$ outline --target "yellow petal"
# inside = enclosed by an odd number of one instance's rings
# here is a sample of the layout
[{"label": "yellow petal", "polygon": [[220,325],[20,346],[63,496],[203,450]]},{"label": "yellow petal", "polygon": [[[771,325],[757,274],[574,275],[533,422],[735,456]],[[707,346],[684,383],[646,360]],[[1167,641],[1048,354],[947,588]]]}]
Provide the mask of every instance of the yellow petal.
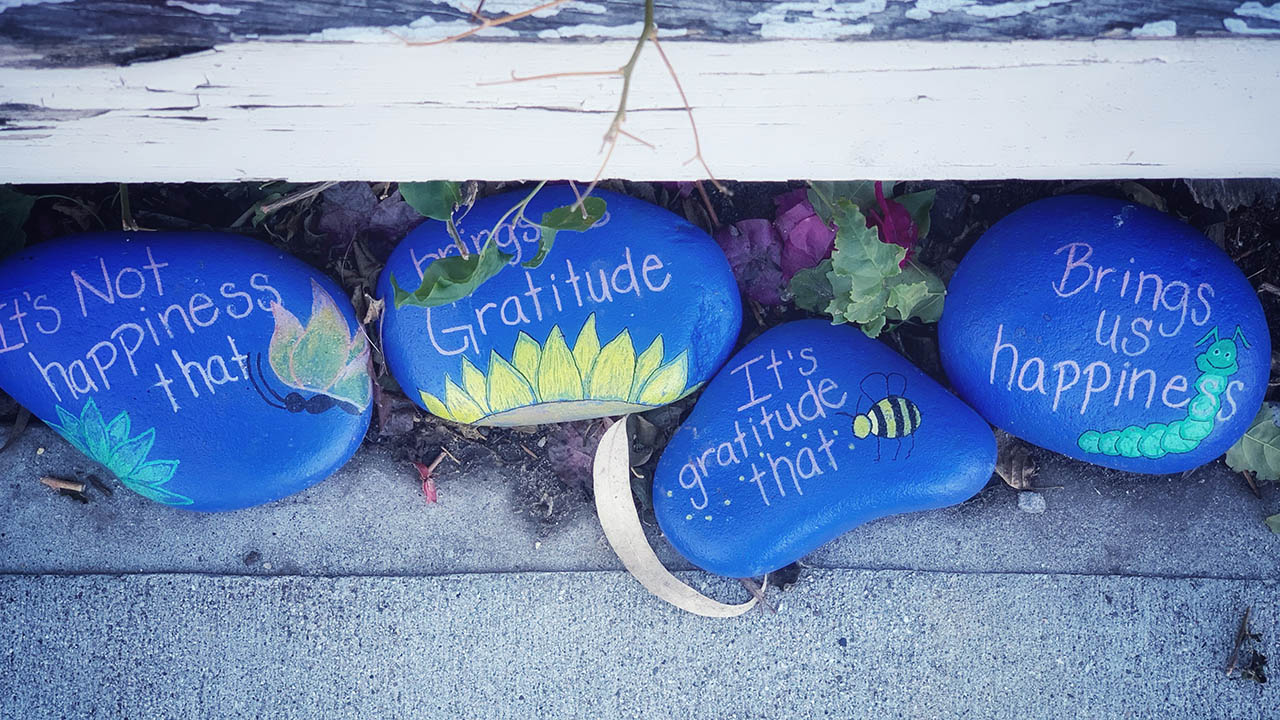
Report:
[{"label": "yellow petal", "polygon": [[463,386],[468,394],[476,403],[484,414],[488,414],[489,410],[486,400],[487,393],[486,388],[486,379],[483,373],[464,357],[462,361],[462,376]]},{"label": "yellow petal", "polygon": [[425,391],[420,391],[420,396],[430,413],[445,419],[453,420],[454,418],[445,405],[434,395]]},{"label": "yellow petal", "polygon": [[551,331],[543,348],[537,379],[537,389],[539,398],[544,402],[571,400],[581,400],[583,396],[581,375],[573,354],[569,350],[560,327],[554,326]]},{"label": "yellow petal", "polygon": [[645,382],[659,366],[661,363],[664,351],[662,336],[660,334],[642,354],[637,359],[634,376],[629,395],[633,400],[637,397]]},{"label": "yellow petal", "polygon": [[488,413],[447,375],[446,382],[445,403],[450,413],[456,421],[464,423],[471,423],[485,416]]},{"label": "yellow petal", "polygon": [[578,336],[573,350],[573,354],[579,371],[585,378],[593,364],[600,348],[596,330],[595,313],[591,313],[585,322]]},{"label": "yellow petal", "polygon": [[534,399],[531,387],[514,367],[494,351],[490,352],[488,405],[495,413],[533,404]]},{"label": "yellow petal", "polygon": [[541,351],[540,347],[536,341],[524,332],[520,332],[517,339],[512,355],[512,363],[532,388],[536,384]]},{"label": "yellow petal", "polygon": [[679,356],[664,365],[654,372],[638,395],[636,402],[649,405],[663,405],[677,400],[687,392],[685,386],[687,381],[688,367],[687,351],[682,351]]},{"label": "yellow petal", "polygon": [[587,398],[601,400],[609,399],[626,401],[629,396],[635,370],[636,360],[633,345],[628,331],[624,329],[621,333],[601,349],[587,377]]}]

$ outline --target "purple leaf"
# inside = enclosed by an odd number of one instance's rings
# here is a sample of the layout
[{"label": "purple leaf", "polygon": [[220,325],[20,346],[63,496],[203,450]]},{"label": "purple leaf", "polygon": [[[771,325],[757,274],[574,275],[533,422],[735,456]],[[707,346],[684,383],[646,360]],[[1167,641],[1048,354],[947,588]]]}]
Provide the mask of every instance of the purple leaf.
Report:
[{"label": "purple leaf", "polygon": [[780,265],[785,283],[789,282],[797,271],[813,267],[832,254],[836,232],[824,223],[814,210],[804,189],[797,189],[773,198],[779,212],[774,222],[781,241]]},{"label": "purple leaf", "polygon": [[900,263],[900,267],[905,267],[914,254],[914,246],[919,237],[919,231],[908,210],[900,204],[884,196],[881,182],[875,182],[875,189],[877,208],[866,208],[866,228],[876,227],[881,241],[898,245],[907,249],[904,259]]},{"label": "purple leaf", "polygon": [[676,182],[670,181],[664,181],[659,183],[669,191],[677,193],[680,198],[685,198],[690,196],[693,192],[695,188],[695,183],[690,181],[680,181]]},{"label": "purple leaf", "polygon": [[597,420],[557,423],[546,437],[546,457],[553,470],[564,485],[570,488],[584,491],[591,486],[594,454],[605,429],[604,424]]},{"label": "purple leaf", "polygon": [[715,238],[727,257],[742,292],[748,297],[764,305],[776,305],[781,303],[781,289],[784,285],[781,264],[781,241],[772,222],[762,219],[746,219],[716,231]]},{"label": "purple leaf", "polygon": [[318,226],[319,230],[329,236],[330,243],[335,246],[344,246],[359,238],[365,238],[375,244],[388,241],[398,241],[425,219],[404,201],[398,191],[379,201],[368,182],[343,182],[325,191],[322,195],[324,201]]}]

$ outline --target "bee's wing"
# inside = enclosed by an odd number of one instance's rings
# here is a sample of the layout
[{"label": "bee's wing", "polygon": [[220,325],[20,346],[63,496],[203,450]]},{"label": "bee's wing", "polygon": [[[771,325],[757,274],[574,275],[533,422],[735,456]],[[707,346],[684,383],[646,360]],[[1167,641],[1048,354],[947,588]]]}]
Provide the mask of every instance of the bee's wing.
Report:
[{"label": "bee's wing", "polygon": [[888,373],[886,376],[886,396],[891,395],[904,396],[906,393],[906,380],[905,376],[899,373]]},{"label": "bee's wing", "polygon": [[879,372],[871,373],[864,377],[859,386],[863,396],[873,403],[889,395],[889,375]]}]

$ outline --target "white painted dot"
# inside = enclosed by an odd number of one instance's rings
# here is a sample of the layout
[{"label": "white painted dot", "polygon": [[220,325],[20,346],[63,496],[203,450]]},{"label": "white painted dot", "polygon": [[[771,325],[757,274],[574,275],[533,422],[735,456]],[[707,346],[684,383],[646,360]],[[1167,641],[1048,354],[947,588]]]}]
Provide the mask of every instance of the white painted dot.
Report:
[{"label": "white painted dot", "polygon": [[853,450],[855,446],[854,445],[853,443],[849,443],[848,445],[848,449]]},{"label": "white painted dot", "polygon": [[727,499],[725,500],[724,501],[724,505],[728,506],[731,505],[731,500]]},{"label": "white painted dot", "polygon": [[712,520],[712,516],[710,515],[706,515],[705,518],[705,520],[710,521]]},{"label": "white painted dot", "polygon": [[838,435],[839,434],[838,430],[833,430],[832,433],[833,437]]},{"label": "white painted dot", "polygon": [[787,441],[783,444],[787,447],[789,447],[791,446],[791,442],[789,441]]},{"label": "white painted dot", "polygon": [[673,495],[673,491],[669,490],[665,492],[667,497],[672,497]]},{"label": "white painted dot", "polygon": [[808,434],[806,433],[802,433],[801,437],[803,438],[801,439],[808,439]]},{"label": "white painted dot", "polygon": [[686,520],[692,520],[693,515],[689,514],[687,515],[686,516]]}]

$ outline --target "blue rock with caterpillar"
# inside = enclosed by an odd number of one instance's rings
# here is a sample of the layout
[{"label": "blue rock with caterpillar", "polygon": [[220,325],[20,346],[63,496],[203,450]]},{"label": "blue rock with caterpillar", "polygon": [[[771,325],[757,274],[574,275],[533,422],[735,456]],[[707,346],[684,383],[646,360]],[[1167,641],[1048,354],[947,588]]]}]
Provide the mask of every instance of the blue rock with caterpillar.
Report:
[{"label": "blue rock with caterpillar", "polygon": [[1196,230],[1164,214],[1123,201],[1089,196],[1065,196],[1034,202],[996,223],[962,260],[950,284],[947,309],[939,325],[942,360],[956,391],[992,423],[1033,443],[1076,458],[1122,470],[1155,474],[1182,472],[1219,457],[1246,431],[1265,395],[1271,360],[1270,335],[1256,293],[1228,256]]},{"label": "blue rock with caterpillar", "polygon": [[996,446],[990,428],[976,413],[888,347],[849,325],[834,326],[822,319],[791,322],[769,330],[741,350],[710,383],[684,424],[676,431],[661,456],[655,476],[653,502],[660,528],[679,552],[700,568],[731,577],[755,577],[784,566],[862,523],[891,514],[937,508],[966,501],[987,483],[995,466]]},{"label": "blue rock with caterpillar", "polygon": [[134,491],[154,501],[190,510],[229,510],[267,502],[295,493],[330,475],[354,453],[368,427],[372,395],[368,341],[341,289],[317,271],[267,245],[231,234],[146,232],[81,235],[28,247],[0,263],[0,387]]},{"label": "blue rock with caterpillar", "polygon": [[[439,417],[467,424],[509,426],[586,419],[643,410],[669,403],[690,393],[709,378],[729,354],[740,330],[741,308],[736,282],[721,250],[704,231],[663,208],[615,193],[598,191],[592,196],[605,201],[605,215],[585,231],[559,231],[549,256],[535,268],[525,265],[537,255],[542,228],[532,220],[506,220],[498,232],[498,247],[512,257],[498,273],[468,296],[448,304],[428,307],[398,300],[392,284],[408,292],[418,287],[431,261],[459,252],[442,223],[431,222],[418,227],[392,252],[378,287],[386,304],[382,319],[383,348],[389,369],[412,400]],[[471,253],[478,253],[498,220],[526,196],[523,191],[482,199],[458,222],[458,232]],[[523,216],[536,220],[552,209],[574,205],[577,195],[567,186],[547,186],[534,196]]]}]

